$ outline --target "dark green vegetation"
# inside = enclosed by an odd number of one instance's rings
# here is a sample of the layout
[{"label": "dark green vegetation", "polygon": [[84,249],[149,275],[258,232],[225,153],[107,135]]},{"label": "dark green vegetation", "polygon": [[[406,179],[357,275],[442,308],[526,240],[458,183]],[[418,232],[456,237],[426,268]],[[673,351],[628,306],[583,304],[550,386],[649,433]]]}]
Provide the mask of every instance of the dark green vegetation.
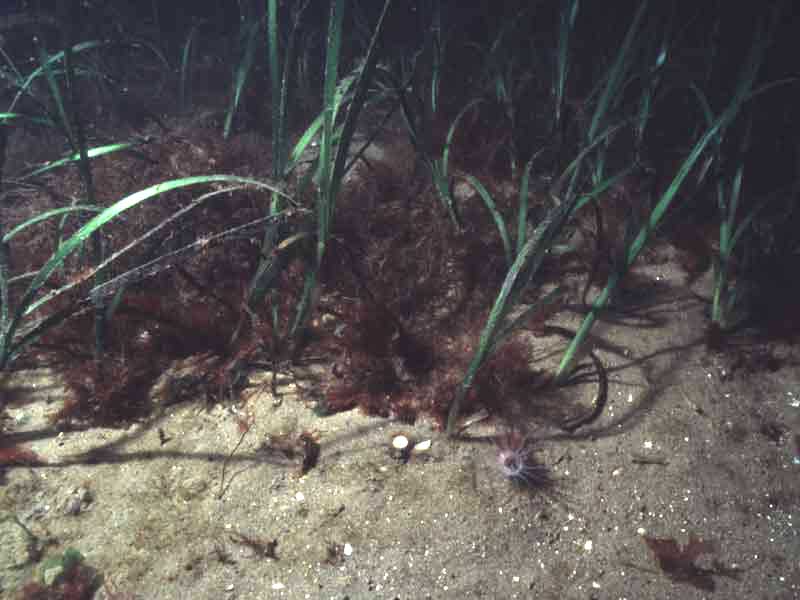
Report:
[{"label": "dark green vegetation", "polygon": [[[796,119],[797,86],[790,67],[783,68],[781,5],[747,14],[695,13],[681,3],[639,1],[601,18],[576,0],[506,3],[490,12],[488,3],[363,1],[295,2],[239,2],[238,11],[195,19],[125,2],[35,4],[3,34],[0,145],[0,369],[53,365],[73,392],[54,419],[63,422],[118,422],[147,415],[154,380],[178,359],[192,368],[191,388],[171,390],[171,399],[227,400],[246,385],[249,371],[286,369],[313,360],[331,366],[333,380],[319,404],[320,414],[360,407],[373,414],[411,420],[426,412],[454,435],[463,416],[481,407],[501,416],[507,403],[530,398],[536,386],[565,384],[575,373],[592,325],[613,307],[623,280],[650,242],[668,238],[685,252],[690,277],[709,266],[715,270],[708,322],[716,345],[745,325],[770,329],[798,298],[793,270],[798,262],[797,148],[776,135]],[[585,314],[554,373],[534,372],[520,330],[536,331],[558,310]],[[48,141],[48,162],[10,168],[25,134]],[[769,168],[749,165],[771,154],[782,157]],[[566,275],[585,277],[583,286],[566,284]],[[204,120],[195,116],[210,104],[214,108]],[[781,330],[791,335],[797,316]]]}]

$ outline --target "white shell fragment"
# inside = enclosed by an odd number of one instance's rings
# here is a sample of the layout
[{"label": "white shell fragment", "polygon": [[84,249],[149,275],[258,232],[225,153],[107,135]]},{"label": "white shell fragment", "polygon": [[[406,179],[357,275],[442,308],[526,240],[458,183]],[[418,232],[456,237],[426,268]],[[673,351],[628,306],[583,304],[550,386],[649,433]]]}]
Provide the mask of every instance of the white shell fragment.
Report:
[{"label": "white shell fragment", "polygon": [[431,439],[428,439],[415,444],[412,450],[412,453],[424,453],[430,450],[432,443]]}]

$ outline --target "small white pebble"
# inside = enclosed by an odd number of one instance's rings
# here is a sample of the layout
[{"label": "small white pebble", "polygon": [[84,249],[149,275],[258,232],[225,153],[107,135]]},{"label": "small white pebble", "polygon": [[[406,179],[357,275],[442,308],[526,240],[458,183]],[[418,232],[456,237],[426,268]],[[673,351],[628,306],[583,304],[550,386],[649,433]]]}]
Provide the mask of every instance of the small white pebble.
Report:
[{"label": "small white pebble", "polygon": [[346,556],[351,556],[353,553],[353,548],[351,544],[347,543],[345,543],[343,549],[343,554]]},{"label": "small white pebble", "polygon": [[274,590],[280,590],[285,589],[286,586],[283,583],[279,582],[274,582],[271,587]]},{"label": "small white pebble", "polygon": [[305,497],[303,493],[299,491],[295,494],[295,500],[299,502],[303,502],[305,499]]},{"label": "small white pebble", "polygon": [[402,435],[398,435],[393,438],[392,442],[392,446],[397,450],[406,450],[410,444],[410,440],[406,436]]}]

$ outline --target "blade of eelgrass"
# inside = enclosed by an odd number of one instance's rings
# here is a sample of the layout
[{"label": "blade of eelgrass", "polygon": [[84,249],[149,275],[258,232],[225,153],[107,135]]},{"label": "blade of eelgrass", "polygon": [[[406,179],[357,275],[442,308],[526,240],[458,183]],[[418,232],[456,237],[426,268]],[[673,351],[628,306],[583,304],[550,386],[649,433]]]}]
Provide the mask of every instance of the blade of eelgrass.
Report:
[{"label": "blade of eelgrass", "polygon": [[4,49],[3,45],[0,45],[0,55],[8,67],[4,69],[0,69],[0,79],[5,79],[11,82],[14,87],[20,87],[25,79],[21,72],[16,65],[16,64],[9,54]]},{"label": "blade of eelgrass", "polygon": [[[289,236],[278,243],[278,228],[272,227],[269,232],[269,239],[273,245],[268,257],[261,261],[253,278],[248,295],[248,305],[254,305],[266,296],[266,292],[270,290],[280,274],[285,263],[285,257],[294,246],[306,241],[310,234],[306,232],[300,232]],[[281,213],[272,213],[273,217]]]},{"label": "blade of eelgrass", "polygon": [[276,110],[276,99],[283,98],[282,90],[287,85],[281,86],[282,77],[279,71],[279,50],[278,11],[277,0],[267,0],[267,27],[266,31],[267,41],[267,57],[271,89],[272,137],[272,151],[273,177],[278,178],[282,173],[283,137],[285,133],[284,128],[285,118],[283,101],[281,102],[278,110]]},{"label": "blade of eelgrass", "polygon": [[[66,97],[62,96],[61,90],[56,80],[53,63],[49,61],[41,41],[37,44],[40,58],[40,63],[43,70],[53,99],[56,105],[59,125],[74,153],[79,156],[76,162],[89,206],[95,204],[95,191],[92,170],[87,151],[87,142],[82,118],[79,110],[73,60],[72,27],[66,25],[61,29],[66,43],[63,51],[64,79]],[[94,324],[94,357],[98,367],[105,350],[107,324],[105,318],[105,309],[101,306],[96,304]],[[91,251],[91,265],[97,265],[102,261],[104,250],[104,242],[98,232],[93,232],[89,239]],[[101,284],[106,274],[100,270],[95,270],[95,284]]]},{"label": "blade of eelgrass", "polygon": [[459,112],[450,125],[442,152],[441,158],[433,158],[423,153],[423,160],[427,163],[430,170],[435,189],[455,228],[460,228],[460,223],[450,187],[449,162],[450,152],[457,128],[463,117],[474,107],[483,101],[478,98],[467,103]]},{"label": "blade of eelgrass", "polygon": [[243,23],[240,37],[243,44],[242,53],[238,62],[235,70],[230,103],[226,112],[223,134],[224,139],[228,139],[232,130],[233,120],[241,102],[242,93],[246,84],[254,62],[255,52],[257,47],[258,35],[260,24],[257,20],[251,23]]},{"label": "blade of eelgrass", "polygon": [[[54,64],[63,60],[64,56],[64,51],[60,51],[48,56],[45,62],[31,72],[21,83],[8,109],[9,112],[13,112],[15,107],[24,95],[29,94],[35,98],[35,94],[31,93],[31,86],[39,77],[43,76],[45,68],[53,68]],[[70,47],[71,52],[75,54],[101,48],[111,44],[111,42],[105,41],[89,41],[76,44]]]},{"label": "blade of eelgrass", "polygon": [[625,37],[614,62],[608,73],[606,84],[601,94],[591,120],[587,135],[587,139],[592,142],[603,121],[609,112],[613,100],[621,100],[621,89],[627,73],[631,65],[632,53],[642,20],[649,4],[649,0],[643,0],[640,5],[626,33]]},{"label": "blade of eelgrass", "polygon": [[[336,152],[334,135],[335,119],[344,96],[341,92],[337,93],[339,64],[344,6],[343,0],[332,0],[330,6],[325,65],[325,76],[323,86],[323,107],[320,144],[315,179],[318,187],[315,208],[317,223],[317,238],[314,264],[307,271],[302,292],[289,333],[292,337],[304,327],[307,316],[310,312],[312,296],[317,285],[317,275],[325,253],[333,215],[335,198],[339,182],[334,181],[335,173]],[[348,144],[349,140],[340,138],[339,143]]]},{"label": "blade of eelgrass", "polygon": [[661,73],[667,63],[670,45],[671,27],[671,22],[663,34],[654,59],[652,65],[643,63],[642,67],[643,73],[641,77],[643,87],[639,100],[639,107],[634,127],[635,137],[634,149],[636,163],[641,162],[640,158],[643,151],[645,132],[650,121],[656,96],[661,83]]},{"label": "blade of eelgrass", "polygon": [[430,41],[432,57],[431,68],[430,93],[430,107],[431,115],[437,114],[439,103],[439,90],[441,79],[441,66],[443,61],[444,47],[444,43],[442,35],[441,6],[440,0],[433,0],[432,5],[432,15],[430,33]]},{"label": "blade of eelgrass", "polygon": [[500,235],[503,244],[507,267],[510,267],[513,261],[514,252],[509,234],[502,215],[497,208],[495,203],[489,192],[485,187],[478,179],[471,175],[467,175],[463,177],[469,183],[482,199],[486,207],[489,211],[494,221]]},{"label": "blade of eelgrass", "polygon": [[4,125],[12,123],[14,121],[28,121],[39,125],[43,125],[51,127],[54,126],[54,122],[50,119],[46,117],[39,117],[27,115],[19,113],[7,112],[0,112],[0,125]]},{"label": "blade of eelgrass", "polygon": [[519,329],[533,314],[542,311],[562,298],[567,291],[566,286],[558,286],[537,300],[518,315],[511,320],[507,320],[497,328],[493,342],[490,348],[490,355],[512,334]]},{"label": "blade of eelgrass", "polygon": [[319,33],[316,29],[306,30],[300,30],[299,37],[299,46],[302,50],[298,55],[298,59],[295,66],[296,80],[296,86],[298,94],[299,108],[304,111],[312,110],[314,103],[315,89],[313,85],[316,81],[312,65],[312,55],[316,45],[317,38],[320,37]]},{"label": "blade of eelgrass", "polygon": [[377,64],[379,43],[382,35],[386,17],[394,0],[386,0],[380,15],[356,83],[353,97],[347,108],[347,113],[338,144],[333,173],[333,199],[337,197],[340,186],[345,173],[345,167],[351,141],[355,132],[358,118],[367,98],[369,87]]},{"label": "blade of eelgrass", "polygon": [[317,194],[316,214],[317,218],[316,265],[321,264],[328,238],[333,210],[334,193],[333,168],[335,147],[334,132],[335,120],[339,107],[337,101],[341,98],[337,91],[344,5],[344,0],[331,0],[330,9],[323,89],[323,120],[316,180],[320,190]]},{"label": "blade of eelgrass", "polygon": [[530,176],[533,165],[536,159],[543,153],[544,148],[533,155],[526,164],[521,180],[520,186],[517,224],[516,255],[520,252],[526,240],[527,233],[528,213],[528,201]]},{"label": "blade of eelgrass", "polygon": [[[10,318],[10,292],[9,290],[11,281],[10,272],[10,248],[8,242],[3,239],[0,243],[0,335],[8,326]],[[0,223],[0,228],[2,228],[2,223]]]},{"label": "blade of eelgrass", "polygon": [[13,237],[30,227],[50,218],[61,216],[68,213],[77,212],[91,212],[98,213],[103,211],[105,207],[93,206],[79,205],[77,206],[64,207],[57,209],[47,210],[32,217],[16,226],[0,238],[1,243],[7,243],[11,241]]},{"label": "blade of eelgrass", "polygon": [[[309,4],[308,0],[293,12],[293,22],[284,54],[283,69],[279,69],[280,59],[280,40],[278,22],[278,4],[276,0],[267,0],[266,33],[267,61],[269,69],[272,111],[272,172],[276,181],[285,179],[297,165],[309,145],[317,135],[324,122],[324,112],[317,117],[306,130],[287,157],[286,150],[288,143],[288,116],[290,77],[294,62],[294,46],[298,33],[301,18]],[[251,308],[262,301],[277,277],[278,263],[270,258],[274,249],[278,246],[279,233],[277,228],[268,228],[262,237],[261,248],[261,258],[249,286],[248,304]],[[279,195],[273,195],[270,204],[270,214],[277,214],[282,208]],[[303,189],[303,181],[298,189]]]},{"label": "blade of eelgrass", "polygon": [[37,321],[18,333],[12,343],[2,357],[3,361],[1,363],[4,368],[11,363],[22,354],[27,347],[39,340],[42,336],[68,319],[82,313],[88,312],[92,308],[82,305],[70,305],[51,314]]},{"label": "blade of eelgrass", "polygon": [[[79,163],[81,159],[81,152],[74,152],[68,156],[48,163],[20,177],[20,181],[36,177],[54,169],[73,163]],[[144,143],[143,141],[137,141],[135,142],[115,143],[89,149],[86,152],[86,158],[94,158],[116,152],[127,150],[135,147]]]},{"label": "blade of eelgrass", "polygon": [[574,29],[575,22],[579,8],[579,0],[567,0],[561,4],[560,23],[556,57],[556,71],[553,91],[555,108],[553,130],[558,131],[561,123],[567,79],[569,72],[569,42],[571,33]]},{"label": "blade of eelgrass", "polygon": [[[3,239],[0,239],[0,333],[5,330],[8,323],[10,310],[9,308],[10,266],[10,248],[3,232],[5,227],[3,222],[0,218],[0,235],[3,235]],[[8,143],[8,127],[4,124],[0,124],[0,190],[2,190],[4,184],[3,175],[5,166]]]},{"label": "blade of eelgrass", "polygon": [[[291,159],[285,155],[288,144],[288,114],[290,83],[290,78],[295,60],[294,49],[302,16],[311,1],[307,0],[298,8],[293,10],[293,24],[285,47],[282,74],[279,70],[280,39],[278,24],[278,5],[276,0],[267,0],[267,25],[266,34],[267,56],[271,89],[272,129],[272,172],[276,181],[285,178],[294,166],[286,163]],[[280,266],[278,261],[271,258],[280,245],[278,241],[280,233],[278,227],[268,227],[262,236],[261,259],[249,286],[247,305],[251,307],[261,303],[279,273]],[[269,214],[276,215],[282,208],[281,197],[273,193],[270,203]],[[310,142],[311,137],[307,137],[308,142],[303,139],[295,146],[294,151],[302,154],[306,143]],[[239,335],[238,326],[233,338]]]},{"label": "blade of eelgrass", "polygon": [[[506,336],[511,332],[505,325],[505,319],[540,268],[544,259],[574,208],[574,199],[553,208],[531,237],[523,246],[509,269],[499,293],[495,300],[479,339],[478,347],[457,390],[449,411],[446,430],[449,436],[455,435],[463,401],[474,380],[476,374],[496,346],[499,334]],[[550,301],[552,296],[546,296]]]},{"label": "blade of eelgrass", "polygon": [[[43,45],[39,44],[37,48],[39,55],[39,61],[47,82],[50,93],[56,107],[57,113],[57,123],[61,128],[63,133],[73,152],[81,156],[82,152],[79,146],[76,133],[73,129],[72,121],[68,115],[63,96],[60,87],[57,82],[53,63],[49,60]],[[65,64],[65,69],[68,75],[71,71],[70,48],[68,47],[63,53]]]},{"label": "blade of eelgrass", "polygon": [[325,81],[323,87],[324,113],[316,182],[318,186],[316,207],[317,235],[314,265],[307,272],[302,293],[289,334],[295,336],[303,327],[311,307],[311,300],[317,284],[317,275],[322,263],[330,233],[337,198],[343,177],[347,157],[359,114],[366,100],[369,86],[377,63],[378,45],[382,35],[385,19],[394,0],[386,0],[372,36],[369,47],[361,65],[352,98],[348,106],[344,123],[338,136],[334,129],[336,115],[344,98],[340,92],[337,84],[344,4],[343,0],[332,0],[328,32]]},{"label": "blade of eelgrass", "polygon": [[[629,26],[615,59],[590,95],[592,98],[596,92],[600,94],[585,135],[585,141],[590,144],[595,140],[598,131],[604,126],[608,132],[608,124],[614,117],[625,96],[625,90],[630,80],[628,75],[636,61],[637,56],[646,42],[645,36],[640,35],[641,24],[649,4],[649,0],[643,0]],[[612,136],[608,136],[607,141],[599,147],[591,169],[591,178],[594,183],[601,181],[604,177]],[[577,177],[573,177],[572,184],[577,181]],[[627,117],[624,121],[633,119]]]},{"label": "blade of eelgrass", "polygon": [[[716,324],[722,329],[727,329],[727,322],[724,307],[728,289],[728,278],[731,260],[734,248],[732,232],[735,225],[736,211],[740,194],[744,168],[744,164],[741,160],[731,183],[730,197],[726,196],[725,181],[720,181],[717,186],[718,204],[721,218],[720,229],[719,250],[714,265],[714,288],[712,304],[711,321]],[[745,230],[740,228],[739,233]]]},{"label": "blade of eelgrass", "polygon": [[191,88],[192,66],[191,64],[194,53],[194,42],[199,29],[203,22],[201,21],[193,24],[182,48],[181,55],[179,82],[179,104],[181,111],[186,111],[189,107],[191,102],[190,93]]},{"label": "blade of eelgrass", "polygon": [[288,176],[301,160],[305,152],[309,146],[319,134],[323,124],[324,112],[318,115],[305,131],[295,145],[290,153],[288,162],[282,174],[284,177]]},{"label": "blade of eelgrass", "polygon": [[[756,216],[767,204],[770,198],[766,197],[752,207],[747,215],[737,224],[737,215],[741,193],[744,170],[744,157],[749,146],[753,120],[749,120],[738,151],[740,157],[728,191],[722,178],[717,185],[717,200],[720,223],[719,249],[713,263],[714,281],[714,288],[712,304],[711,321],[719,326],[722,331],[735,327],[745,315],[737,304],[739,294],[736,288],[730,289],[729,278],[733,254],[737,244]],[[740,313],[738,318],[733,318],[733,313]]]},{"label": "blade of eelgrass", "polygon": [[292,25],[287,41],[284,55],[282,73],[280,69],[280,40],[278,24],[278,9],[277,0],[267,0],[267,58],[269,69],[272,110],[273,177],[277,179],[283,176],[286,165],[287,159],[284,155],[287,144],[287,131],[290,84],[290,76],[292,72],[295,60],[295,54],[294,49],[299,32],[301,19],[310,2],[307,0],[293,12]]},{"label": "blade of eelgrass", "polygon": [[405,80],[398,80],[390,71],[383,69],[381,73],[387,78],[389,87],[393,89],[401,108],[401,114],[409,140],[416,153],[421,156],[427,156],[418,125],[422,120],[416,116],[412,103],[409,100],[409,95],[406,91],[412,80],[411,75]]},{"label": "blade of eelgrass", "polygon": [[430,161],[429,165],[432,181],[438,197],[449,215],[451,222],[456,229],[460,229],[460,223],[455,208],[455,204],[450,187],[450,179],[447,174],[447,166],[443,159],[434,158]]},{"label": "blade of eelgrass", "polygon": [[449,127],[443,150],[441,159],[444,173],[447,174],[449,169],[449,161],[450,153],[455,134],[459,124],[466,114],[476,106],[483,101],[479,97],[467,103],[458,113]]}]

